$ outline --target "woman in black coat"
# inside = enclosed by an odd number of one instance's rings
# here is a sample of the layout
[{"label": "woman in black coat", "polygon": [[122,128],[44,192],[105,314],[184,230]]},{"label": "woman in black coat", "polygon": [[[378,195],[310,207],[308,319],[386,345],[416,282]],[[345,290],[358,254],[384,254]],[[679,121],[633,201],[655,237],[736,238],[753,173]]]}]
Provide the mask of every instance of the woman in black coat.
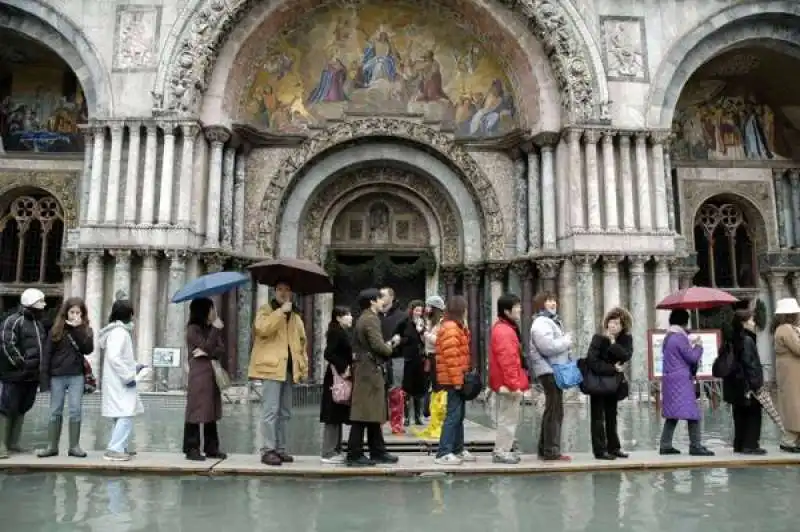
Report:
[{"label": "woman in black coat", "polygon": [[594,456],[602,460],[613,460],[617,458],[627,458],[628,455],[621,450],[621,444],[617,430],[617,416],[618,402],[628,396],[628,386],[625,380],[623,364],[627,363],[632,357],[633,342],[630,332],[632,320],[628,311],[618,307],[609,311],[603,319],[604,332],[593,336],[587,355],[585,370],[605,379],[616,379],[616,385],[611,392],[600,395],[587,390],[590,397],[590,414],[592,449]]},{"label": "woman in black coat", "polygon": [[334,382],[333,369],[341,376],[350,379],[350,369],[353,359],[353,354],[351,342],[348,330],[352,327],[353,319],[350,310],[346,307],[338,306],[334,308],[327,332],[324,357],[328,364],[324,377],[320,416],[320,420],[324,425],[321,459],[323,463],[336,464],[343,464],[345,459],[342,449],[342,424],[349,424],[350,416],[350,405],[334,402],[331,389]]},{"label": "woman in black coat", "polygon": [[733,450],[737,453],[763,455],[767,451],[760,447],[762,412],[761,404],[749,393],[756,392],[764,385],[763,370],[757,348],[753,313],[749,310],[736,310],[733,321],[733,334],[731,340],[735,364],[730,375],[723,380],[723,400],[732,405],[734,428]]},{"label": "woman in black coat", "polygon": [[425,371],[423,334],[425,329],[425,322],[423,318],[424,304],[421,300],[414,300],[409,305],[408,315],[400,322],[394,332],[401,338],[397,348],[398,356],[403,358],[404,362],[402,388],[405,393],[404,426],[410,426],[410,416],[409,401],[413,404],[415,425],[422,426],[422,402],[427,389],[427,381]]}]

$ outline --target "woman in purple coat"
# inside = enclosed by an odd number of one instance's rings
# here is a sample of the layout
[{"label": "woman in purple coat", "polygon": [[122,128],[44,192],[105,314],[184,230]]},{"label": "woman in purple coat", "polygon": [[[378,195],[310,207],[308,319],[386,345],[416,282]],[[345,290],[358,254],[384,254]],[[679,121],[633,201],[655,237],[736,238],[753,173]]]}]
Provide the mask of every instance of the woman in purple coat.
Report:
[{"label": "woman in purple coat", "polygon": [[662,394],[663,394],[662,415],[665,419],[660,441],[660,455],[680,454],[680,451],[674,448],[672,443],[675,429],[679,420],[687,420],[691,456],[713,456],[714,453],[701,444],[700,419],[700,412],[695,391],[694,380],[703,351],[699,338],[688,334],[689,314],[686,310],[672,310],[669,319],[669,327],[663,343]]}]

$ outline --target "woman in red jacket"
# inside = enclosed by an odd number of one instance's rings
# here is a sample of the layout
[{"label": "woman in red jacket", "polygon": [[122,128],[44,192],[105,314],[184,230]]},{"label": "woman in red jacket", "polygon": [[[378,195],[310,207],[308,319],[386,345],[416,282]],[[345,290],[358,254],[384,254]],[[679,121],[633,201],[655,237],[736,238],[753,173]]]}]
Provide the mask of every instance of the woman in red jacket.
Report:
[{"label": "woman in red jacket", "polygon": [[529,379],[526,371],[519,324],[522,310],[520,298],[513,294],[504,294],[497,301],[497,320],[491,329],[489,355],[489,385],[491,390],[496,393],[496,437],[493,458],[494,463],[515,464],[520,463],[520,458],[512,449],[521,413],[521,402],[523,394],[529,387]]}]

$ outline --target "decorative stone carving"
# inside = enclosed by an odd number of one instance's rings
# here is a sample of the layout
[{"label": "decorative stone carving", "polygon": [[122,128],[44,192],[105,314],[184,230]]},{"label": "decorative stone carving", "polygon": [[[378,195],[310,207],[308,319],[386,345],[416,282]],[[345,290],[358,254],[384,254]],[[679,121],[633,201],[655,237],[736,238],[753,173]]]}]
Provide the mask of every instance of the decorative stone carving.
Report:
[{"label": "decorative stone carving", "polygon": [[[214,65],[226,39],[238,22],[249,13],[257,0],[203,0],[186,22],[174,48],[169,53],[165,72],[159,72],[154,98],[154,112],[159,113],[166,111],[183,114],[197,114]],[[586,59],[589,52],[573,21],[556,0],[502,0],[502,4],[524,16],[533,33],[540,41],[548,56],[562,95],[562,105],[570,121],[577,122],[592,119],[599,109],[595,94],[596,83],[595,74]]]},{"label": "decorative stone carving", "polygon": [[464,177],[482,216],[484,255],[488,260],[503,260],[505,252],[505,236],[503,219],[498,198],[491,183],[469,153],[456,143],[447,135],[424,125],[404,120],[380,117],[353,121],[336,125],[311,138],[279,165],[276,173],[272,176],[261,204],[260,225],[258,231],[260,250],[263,255],[272,256],[276,243],[279,212],[292,180],[309,164],[321,154],[339,144],[363,137],[396,137],[409,139],[426,144],[436,150],[450,161]]},{"label": "decorative stone carving", "polygon": [[210,143],[215,144],[225,144],[231,137],[231,132],[226,128],[222,126],[211,126],[204,129],[204,133],[206,138]]},{"label": "decorative stone carving", "polygon": [[542,279],[553,280],[557,278],[562,261],[561,259],[543,259],[535,261],[535,264],[539,275]]},{"label": "decorative stone carving", "polygon": [[573,257],[573,261],[578,272],[590,272],[592,268],[597,261],[599,257],[598,255],[576,255]]},{"label": "decorative stone carving", "polygon": [[302,257],[320,263],[321,255],[322,231],[326,215],[334,204],[347,192],[364,186],[381,184],[400,186],[413,191],[431,204],[433,212],[439,222],[441,234],[441,262],[444,266],[462,263],[462,239],[458,218],[449,203],[441,200],[441,194],[428,179],[414,173],[389,167],[380,169],[360,169],[334,180],[315,196],[314,200],[306,210],[307,215],[304,219],[302,238]]},{"label": "decorative stone carving", "polygon": [[647,58],[644,18],[638,17],[609,16],[600,18],[604,48],[607,79],[617,81],[631,81],[648,82],[649,72]]},{"label": "decorative stone carving", "polygon": [[114,70],[135,70],[151,68],[155,66],[156,48],[161,20],[161,6],[135,6],[127,5],[125,6],[118,6],[115,39]]},{"label": "decorative stone carving", "polygon": [[0,198],[11,192],[24,184],[25,188],[38,188],[50,194],[59,202],[64,218],[64,224],[67,229],[76,227],[78,223],[79,206],[76,202],[79,200],[78,187],[80,176],[79,172],[22,171],[10,170],[0,170]]},{"label": "decorative stone carving", "polygon": [[213,252],[203,254],[202,259],[205,264],[208,273],[214,273],[222,271],[228,258],[227,254]]},{"label": "decorative stone carving", "polygon": [[529,280],[533,278],[533,265],[527,260],[523,260],[521,261],[516,261],[511,264],[511,268],[513,272],[517,274],[521,280]]},{"label": "decorative stone carving", "polygon": [[481,275],[481,270],[479,267],[471,266],[464,270],[463,278],[465,286],[476,286],[480,283]]},{"label": "decorative stone carving", "polygon": [[623,256],[615,255],[603,255],[603,268],[604,272],[610,273],[614,273],[618,272],[619,268],[619,264],[624,258]]},{"label": "decorative stone carving", "polygon": [[508,264],[504,263],[491,263],[487,265],[487,271],[490,282],[503,282],[505,278],[506,272],[508,268]]}]

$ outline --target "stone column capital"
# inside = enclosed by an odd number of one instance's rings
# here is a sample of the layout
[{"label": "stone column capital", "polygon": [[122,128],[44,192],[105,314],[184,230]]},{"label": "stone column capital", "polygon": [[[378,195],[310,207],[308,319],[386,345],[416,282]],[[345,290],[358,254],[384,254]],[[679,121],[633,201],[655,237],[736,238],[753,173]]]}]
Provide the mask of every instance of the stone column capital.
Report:
[{"label": "stone column capital", "polygon": [[94,249],[90,250],[85,250],[87,261],[87,267],[101,267],[104,259],[104,250],[98,249]]},{"label": "stone column capital", "polygon": [[519,276],[521,280],[528,280],[532,279],[534,271],[533,265],[528,259],[523,259],[511,263],[511,270]]},{"label": "stone column capital", "polygon": [[165,251],[165,256],[170,259],[171,263],[180,261],[184,261],[189,255],[188,251],[183,249],[171,249]]},{"label": "stone column capital", "polygon": [[800,180],[800,172],[796,169],[790,169],[787,173],[790,181],[793,186],[797,185]]},{"label": "stone column capital", "polygon": [[768,277],[771,282],[779,281],[782,282],[787,278],[789,272],[785,270],[770,270],[768,273]]},{"label": "stone column capital", "polygon": [[645,145],[650,133],[647,131],[640,131],[642,130],[634,132],[634,135],[637,146],[644,145]]},{"label": "stone column capital", "polygon": [[440,273],[445,284],[456,284],[459,272],[458,267],[454,266],[442,266],[440,269]]},{"label": "stone column capital", "polygon": [[772,177],[775,182],[778,183],[782,180],[786,172],[784,169],[777,169],[777,168],[772,170]]},{"label": "stone column capital", "polygon": [[118,137],[122,135],[126,124],[122,121],[113,121],[109,122],[108,126],[110,130],[112,137]]},{"label": "stone column capital", "polygon": [[653,257],[656,265],[656,271],[667,272],[673,267],[677,264],[677,258],[673,256],[658,255]]},{"label": "stone column capital", "polygon": [[131,249],[119,248],[113,248],[108,250],[109,254],[114,257],[116,261],[120,262],[121,261],[130,261],[131,257],[133,253]]},{"label": "stone column capital", "polygon": [[184,138],[191,139],[195,138],[199,132],[201,128],[198,123],[191,122],[186,123],[181,123],[180,128],[184,137]]},{"label": "stone column capital", "polygon": [[555,280],[557,277],[563,260],[559,258],[549,258],[547,259],[540,259],[535,262],[535,266],[540,277],[545,280]]},{"label": "stone column capital", "polygon": [[501,282],[504,280],[506,272],[508,268],[508,263],[489,263],[486,268],[490,281],[495,282]]},{"label": "stone column capital", "polygon": [[227,142],[231,138],[231,134],[229,130],[222,126],[211,126],[204,129],[204,133],[208,141],[216,145],[221,145]]},{"label": "stone column capital", "polygon": [[631,132],[629,131],[618,131],[617,134],[619,138],[620,145],[626,147],[630,145]]},{"label": "stone column capital", "polygon": [[548,149],[552,150],[558,142],[559,138],[559,134],[555,132],[542,132],[533,137],[533,143],[541,149]]},{"label": "stone column capital", "polygon": [[126,120],[126,124],[128,128],[131,135],[139,135],[140,129],[143,125],[142,120]]},{"label": "stone column capital", "polygon": [[148,122],[144,124],[146,131],[147,137],[151,137],[156,134],[158,127],[156,123],[152,122]]},{"label": "stone column capital", "polygon": [[161,255],[161,251],[156,249],[146,248],[136,249],[136,254],[141,257],[145,260],[145,264],[151,260],[153,260],[157,258]]},{"label": "stone column capital", "polygon": [[603,271],[609,273],[618,272],[619,268],[619,263],[624,260],[624,256],[618,255],[603,255]]},{"label": "stone column capital", "polygon": [[465,268],[463,275],[465,285],[470,286],[476,286],[480,283],[482,268],[476,265],[470,265]]},{"label": "stone column capital", "polygon": [[599,140],[601,136],[602,132],[596,129],[588,129],[584,131],[583,136],[584,143],[588,145],[592,145],[596,144]]},{"label": "stone column capital", "polygon": [[668,143],[671,137],[671,131],[667,130],[654,130],[650,132],[650,140],[653,145],[663,145]]},{"label": "stone column capital", "polygon": [[170,136],[174,137],[176,133],[176,128],[179,126],[175,122],[162,120],[158,122],[158,126],[163,132],[164,136]]},{"label": "stone column capital", "polygon": [[645,265],[650,259],[650,255],[633,255],[628,257],[630,267],[630,271],[632,275],[644,275]]},{"label": "stone column capital", "polygon": [[575,143],[579,142],[582,136],[584,131],[578,128],[570,128],[563,131],[563,136],[567,141],[571,143]]},{"label": "stone column capital", "polygon": [[212,253],[205,253],[202,258],[203,262],[204,262],[209,273],[213,273],[223,271],[225,263],[228,257],[226,254],[222,253],[210,252]]},{"label": "stone column capital", "polygon": [[586,273],[590,272],[593,266],[597,261],[599,257],[598,255],[590,254],[582,254],[573,256],[573,261],[579,273]]}]

